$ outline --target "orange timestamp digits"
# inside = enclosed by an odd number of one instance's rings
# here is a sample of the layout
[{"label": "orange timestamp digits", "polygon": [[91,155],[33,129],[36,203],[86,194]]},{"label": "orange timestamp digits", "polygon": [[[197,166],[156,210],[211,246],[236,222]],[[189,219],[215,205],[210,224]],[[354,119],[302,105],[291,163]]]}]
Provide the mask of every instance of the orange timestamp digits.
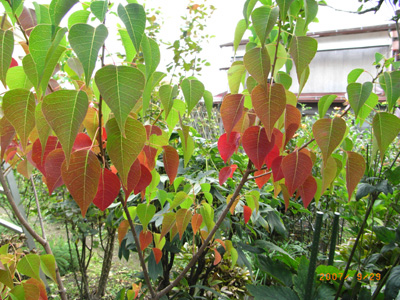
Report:
[{"label": "orange timestamp digits", "polygon": [[379,281],[381,278],[381,274],[379,273],[366,273],[364,276],[363,274],[358,272],[356,276],[357,276],[357,280],[359,280],[359,281],[364,279],[364,280],[366,279],[371,280],[375,280]]},{"label": "orange timestamp digits", "polygon": [[[341,280],[343,276],[343,273],[320,273],[319,276],[319,280],[322,281],[327,281],[334,280],[332,281]],[[379,273],[368,273],[364,275],[361,273],[357,273],[356,277],[359,281],[367,279],[370,280],[374,280],[378,281],[381,280],[381,274]],[[348,275],[344,278],[346,279],[350,276]]]}]

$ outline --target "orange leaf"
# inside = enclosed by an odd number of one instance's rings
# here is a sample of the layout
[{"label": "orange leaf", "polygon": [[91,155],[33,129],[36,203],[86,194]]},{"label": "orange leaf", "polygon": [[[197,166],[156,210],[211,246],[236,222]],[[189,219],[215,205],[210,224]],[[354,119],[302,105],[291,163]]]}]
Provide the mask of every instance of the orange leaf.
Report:
[{"label": "orange leaf", "polygon": [[23,282],[22,284],[25,296],[24,300],[41,300],[40,287],[35,283],[27,282]]},{"label": "orange leaf", "polygon": [[50,196],[51,195],[55,188],[59,187],[64,184],[61,174],[61,167],[65,159],[64,151],[60,148],[57,148],[49,153],[46,158],[46,160],[44,166],[45,171],[46,175],[46,184],[48,188],[49,192]]},{"label": "orange leaf", "polygon": [[298,108],[292,105],[288,104],[286,105],[285,120],[285,145],[287,144],[294,135],[298,128],[299,128],[301,120],[301,113],[299,109]]},{"label": "orange leaf", "polygon": [[203,221],[203,218],[201,214],[197,214],[197,213],[192,216],[191,224],[192,224],[193,233],[196,234],[200,228],[201,225]]},{"label": "orange leaf", "polygon": [[301,152],[295,151],[282,159],[281,167],[284,175],[286,185],[290,196],[294,193],[297,188],[302,185],[307,178],[311,174],[312,166],[312,162],[309,156]]},{"label": "orange leaf", "polygon": [[69,166],[67,170],[66,159],[63,163],[61,169],[62,178],[72,196],[77,203],[81,210],[82,216],[84,217],[89,206],[92,202],[97,192],[101,171],[100,165],[96,155],[90,150],[79,150],[72,153],[70,157]]},{"label": "orange leaf", "polygon": [[252,90],[251,95],[252,103],[255,111],[257,115],[260,119],[265,128],[268,139],[271,140],[274,127],[275,124],[283,113],[285,109],[286,101],[286,96],[284,87],[280,84],[275,84],[273,85],[267,84],[267,86],[262,85],[258,85]]},{"label": "orange leaf", "polygon": [[7,119],[8,118],[4,117],[0,120],[0,141],[1,155],[0,159],[2,160],[4,157],[5,152],[7,148],[10,144],[14,137],[16,133],[14,128],[11,124]]},{"label": "orange leaf", "polygon": [[119,224],[118,231],[118,237],[119,243],[121,246],[122,241],[127,233],[130,225],[129,224],[128,220],[124,220]]},{"label": "orange leaf", "polygon": [[141,165],[138,159],[136,159],[132,165],[128,174],[127,188],[126,189],[124,188],[126,187],[122,186],[124,191],[125,196],[125,200],[127,200],[129,196],[139,182],[141,177]]},{"label": "orange leaf", "polygon": [[247,129],[243,135],[242,142],[243,147],[245,151],[249,158],[257,169],[261,169],[264,163],[264,161],[267,155],[272,149],[274,145],[275,141],[275,137],[273,135],[271,140],[268,139],[265,128],[258,126],[252,126]]},{"label": "orange leaf", "polygon": [[174,180],[176,177],[179,165],[179,155],[175,148],[172,148],[174,147],[167,145],[169,146],[163,146],[164,152],[163,157],[164,167],[169,179],[171,185],[173,184]]},{"label": "orange leaf", "polygon": [[150,245],[153,240],[153,236],[151,231],[147,230],[146,232],[142,231],[141,231],[139,235],[140,247],[141,251],[143,251]]},{"label": "orange leaf", "polygon": [[174,212],[168,212],[170,213],[165,213],[163,216],[162,227],[161,234],[159,239],[161,240],[172,228],[175,224],[176,220],[176,216]]},{"label": "orange leaf", "polygon": [[244,105],[244,101],[245,97],[241,94],[229,94],[224,97],[220,109],[221,116],[225,130],[227,135],[229,141],[230,134],[233,129],[242,117]]},{"label": "orange leaf", "polygon": [[[29,292],[30,290],[30,286],[24,286],[27,284],[31,285],[31,284],[36,286],[39,290],[39,298],[36,299],[39,300],[48,300],[47,294],[45,286],[42,281],[40,281],[34,278],[31,278],[27,280],[25,281],[27,282],[23,283],[24,290],[25,292]],[[29,299],[28,297],[25,299]]]},{"label": "orange leaf", "polygon": [[313,176],[311,174],[298,189],[298,193],[299,193],[301,197],[303,202],[304,208],[307,208],[308,206],[311,202],[314,197],[317,190],[317,183]]},{"label": "orange leaf", "polygon": [[222,258],[220,254],[215,247],[214,250],[213,248],[215,254],[215,258],[213,264],[214,266],[218,264],[221,260]]},{"label": "orange leaf", "polygon": [[[271,176],[271,173],[269,171],[265,170],[257,170],[254,174],[254,176],[258,176],[260,175],[267,174],[261,177],[255,178],[255,181],[260,190],[269,180]],[[269,172],[268,173],[268,174],[265,173]]]},{"label": "orange leaf", "polygon": [[183,235],[183,234],[187,227],[191,219],[192,215],[191,211],[187,209],[179,209],[176,213],[176,223],[178,230],[180,238],[181,240]]},{"label": "orange leaf", "polygon": [[94,199],[93,204],[97,206],[101,210],[103,211],[111,205],[117,197],[119,193],[121,185],[118,176],[113,173],[107,169],[102,169],[101,176],[100,175],[98,190]]},{"label": "orange leaf", "polygon": [[346,175],[346,184],[348,192],[348,200],[350,201],[352,195],[359,182],[363,176],[366,168],[366,164],[363,156],[359,154],[354,152],[349,151],[347,152]]},{"label": "orange leaf", "polygon": [[244,221],[246,225],[250,219],[250,218],[252,214],[252,209],[249,207],[245,205],[243,207]]},{"label": "orange leaf", "polygon": [[152,248],[153,253],[155,257],[156,264],[158,264],[160,261],[162,257],[162,250],[161,250],[157,248]]},{"label": "orange leaf", "polygon": [[225,245],[224,241],[223,241],[220,239],[215,239],[215,241],[221,244],[224,248],[225,249],[226,249],[226,245]]}]

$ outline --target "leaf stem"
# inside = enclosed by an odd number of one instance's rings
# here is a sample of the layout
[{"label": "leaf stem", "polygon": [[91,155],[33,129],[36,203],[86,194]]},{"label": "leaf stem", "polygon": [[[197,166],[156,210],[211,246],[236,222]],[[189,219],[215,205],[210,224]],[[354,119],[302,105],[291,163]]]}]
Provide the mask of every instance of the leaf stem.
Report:
[{"label": "leaf stem", "polygon": [[30,179],[32,186],[34,194],[35,201],[36,203],[38,216],[41,229],[42,233],[42,236],[44,240],[47,240],[44,227],[43,220],[40,207],[39,201],[36,189],[33,178],[32,174],[30,177]]}]

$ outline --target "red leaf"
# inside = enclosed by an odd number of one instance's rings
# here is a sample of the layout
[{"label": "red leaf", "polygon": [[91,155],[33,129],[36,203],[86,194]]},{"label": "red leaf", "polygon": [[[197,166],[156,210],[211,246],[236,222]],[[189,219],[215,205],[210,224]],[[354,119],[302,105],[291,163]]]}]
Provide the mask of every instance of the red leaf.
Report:
[{"label": "red leaf", "polygon": [[3,117],[0,121],[0,138],[1,156],[0,160],[2,160],[4,157],[5,152],[7,148],[10,144],[14,137],[16,133],[14,128],[11,124],[6,118],[7,117]]},{"label": "red leaf", "polygon": [[250,218],[252,214],[252,209],[249,207],[245,205],[243,207],[244,221],[246,225],[250,219]]},{"label": "red leaf", "polygon": [[139,235],[140,247],[141,251],[143,251],[150,245],[153,240],[153,236],[151,231],[147,230],[145,232],[142,230]]},{"label": "red leaf", "polygon": [[118,176],[114,174],[114,173],[107,169],[102,169],[99,181],[98,189],[95,197],[92,203],[97,206],[101,210],[103,211],[111,205],[114,201],[118,195],[120,190],[121,185]]},{"label": "red leaf", "polygon": [[79,150],[71,154],[68,170],[67,168],[66,160],[63,162],[61,170],[62,178],[72,196],[79,206],[83,217],[84,217],[89,206],[92,202],[97,192],[101,170],[99,162],[96,155],[90,150]]},{"label": "red leaf", "polygon": [[170,184],[171,185],[173,184],[174,180],[176,177],[179,165],[179,155],[175,148],[171,146],[163,146],[164,152],[163,157],[164,167],[167,174],[169,178]]},{"label": "red leaf", "polygon": [[232,178],[233,176],[234,171],[237,169],[237,165],[235,163],[234,165],[228,166],[221,169],[219,175],[219,181],[220,185],[223,185],[226,181],[228,178]]},{"label": "red leaf", "polygon": [[295,106],[288,104],[286,105],[285,120],[285,145],[287,144],[294,135],[298,128],[299,128],[301,120],[301,112]]},{"label": "red leaf", "polygon": [[273,134],[275,137],[275,145],[278,147],[279,151],[282,147],[283,139],[283,133],[279,130],[276,128],[273,129]]},{"label": "red leaf", "polygon": [[365,161],[363,156],[359,154],[354,152],[349,151],[347,152],[346,173],[346,184],[348,192],[348,200],[350,201],[352,194],[363,176],[365,171],[366,165]]},{"label": "red leaf", "polygon": [[128,177],[127,188],[126,190],[124,186],[122,186],[124,191],[125,196],[125,200],[127,200],[131,193],[139,182],[141,177],[141,165],[138,159],[136,159],[131,167],[130,172],[129,170]]},{"label": "red leaf", "polygon": [[80,134],[79,132],[74,142],[72,149],[72,151],[75,151],[84,149],[88,150],[90,149],[92,145],[92,141],[88,135],[84,133],[81,132]]},{"label": "red leaf", "polygon": [[65,155],[62,149],[61,148],[57,148],[49,153],[46,158],[45,165],[44,165],[46,176],[46,184],[48,188],[50,196],[54,190],[58,187],[62,186],[64,183],[62,179],[61,172],[61,167],[65,159]]},{"label": "red leaf", "polygon": [[130,226],[128,220],[123,220],[120,224],[118,228],[118,235],[119,245],[121,245],[121,243],[127,233]]},{"label": "red leaf", "polygon": [[264,163],[264,161],[267,155],[272,149],[275,141],[275,137],[273,135],[271,140],[269,140],[266,134],[265,128],[258,126],[252,126],[247,129],[244,133],[242,140],[243,147],[246,153],[257,169],[261,169]]},{"label": "red leaf", "polygon": [[137,194],[145,190],[152,180],[152,175],[151,173],[146,166],[142,165],[141,166],[141,176],[139,181],[137,184],[134,188],[134,193]]},{"label": "red leaf", "polygon": [[229,140],[227,138],[227,132],[222,135],[221,135],[218,141],[218,149],[222,159],[223,159],[226,164],[227,162],[232,155],[236,152],[239,146],[240,137],[240,133],[232,131],[230,135]]},{"label": "red leaf", "polygon": [[155,257],[156,264],[158,264],[160,261],[162,257],[162,250],[161,250],[157,248],[152,248],[153,253]]},{"label": "red leaf", "polygon": [[272,165],[273,160],[280,155],[280,150],[276,143],[271,151],[270,151],[266,157],[265,161],[265,165],[266,163],[268,169],[270,169]]},{"label": "red leaf", "polygon": [[192,218],[191,223],[194,235],[195,234],[196,234],[200,228],[201,225],[203,221],[203,218],[201,214],[197,214],[197,213],[192,216]]},{"label": "red leaf", "polygon": [[273,129],[275,124],[283,113],[285,109],[286,101],[286,96],[284,87],[280,84],[276,84],[272,85],[268,84],[267,86],[262,85],[258,85],[252,90],[251,95],[252,103],[255,111],[257,115],[260,119],[266,131],[268,138],[271,139]]},{"label": "red leaf", "polygon": [[147,138],[149,141],[150,137],[150,136],[154,134],[158,136],[162,135],[162,131],[158,126],[152,125],[145,125],[144,128],[145,126]]},{"label": "red leaf", "polygon": [[222,258],[220,254],[215,247],[214,250],[213,248],[215,254],[215,258],[213,264],[214,266],[218,264],[221,260]]},{"label": "red leaf", "polygon": [[15,67],[18,66],[18,62],[13,58],[12,58],[9,68]]},{"label": "red leaf", "polygon": [[298,194],[299,192],[303,202],[304,208],[307,208],[308,206],[311,202],[314,197],[317,190],[317,185],[316,181],[312,175],[310,175],[298,189]]},{"label": "red leaf", "polygon": [[35,141],[32,147],[32,163],[46,178],[45,164],[46,158],[50,152],[57,148],[61,148],[61,145],[58,140],[57,137],[53,136],[49,136],[47,140],[47,142],[43,152],[42,151],[42,146],[40,140],[38,139]]},{"label": "red leaf", "polygon": [[[39,289],[39,298],[36,300],[48,300],[47,294],[45,286],[43,282],[38,280],[34,278],[27,279],[24,284],[23,282],[22,284],[25,290],[27,284],[29,285],[27,286],[34,285]],[[27,293],[29,290],[29,286],[26,290]],[[26,299],[30,299],[27,297],[26,297]],[[25,295],[27,296],[29,295]]]},{"label": "red leaf", "polygon": [[150,170],[154,169],[155,165],[155,158],[157,154],[157,149],[148,145],[145,145],[143,149],[144,154],[145,152],[146,160],[146,165]]},{"label": "red leaf", "polygon": [[271,168],[273,175],[273,181],[275,182],[280,180],[285,177],[282,171],[281,165],[283,158],[283,156],[278,156],[272,161]]},{"label": "red leaf", "polygon": [[285,185],[287,186],[290,197],[300,185],[301,186],[311,173],[312,167],[312,162],[310,157],[306,154],[301,152],[295,151],[282,159],[281,167],[284,175],[285,181]]},{"label": "red leaf", "polygon": [[240,94],[229,94],[224,97],[220,108],[221,116],[225,130],[228,135],[228,139],[230,138],[230,134],[234,127],[240,120],[243,113],[244,103],[244,99],[245,99],[244,95]]},{"label": "red leaf", "polygon": [[[254,176],[258,176],[260,175],[267,174],[261,177],[255,178],[255,181],[260,190],[269,180],[271,176],[271,173],[269,171],[265,170],[259,170],[254,173]],[[265,173],[269,172],[268,173],[268,174]]]}]

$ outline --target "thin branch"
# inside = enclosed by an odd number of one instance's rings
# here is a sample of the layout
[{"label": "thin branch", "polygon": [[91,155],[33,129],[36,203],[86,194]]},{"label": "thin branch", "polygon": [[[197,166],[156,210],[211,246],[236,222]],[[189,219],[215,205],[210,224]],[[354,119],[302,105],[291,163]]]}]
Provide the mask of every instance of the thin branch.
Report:
[{"label": "thin branch", "polygon": [[254,179],[263,177],[264,176],[268,175],[272,173],[272,171],[268,171],[270,172],[266,172],[266,173],[251,177],[250,176],[247,180],[249,181]]},{"label": "thin branch", "polygon": [[36,188],[34,182],[33,177],[31,174],[30,179],[32,186],[34,194],[35,201],[36,203],[38,216],[42,233],[42,236],[44,240],[47,240],[45,231],[44,227],[43,220],[40,207],[39,201]]},{"label": "thin branch", "polygon": [[[279,21],[278,28],[279,26],[278,32],[276,44],[274,60],[271,73],[271,79],[272,77],[271,84],[274,83],[272,82],[274,78],[274,73],[277,60],[279,44],[280,37],[281,33],[281,29],[282,25],[280,19]],[[264,45],[263,46],[264,48]]]},{"label": "thin branch", "polygon": [[330,8],[336,11],[346,12],[347,13],[360,14],[364,14],[370,12],[374,12],[376,13],[381,7],[384,1],[385,0],[379,0],[378,4],[375,6],[368,9],[367,9],[360,11],[351,11],[339,9],[326,4],[320,4],[320,6],[325,6]]},{"label": "thin branch", "polygon": [[164,296],[176,286],[177,286],[179,282],[183,279],[186,274],[197,261],[208,245],[211,240],[213,239],[214,235],[220,226],[239,194],[245,183],[247,179],[250,174],[252,164],[250,160],[247,167],[247,168],[231,199],[221,214],[216,223],[203,243],[196,253],[195,253],[190,261],[173,282],[157,294],[153,299],[157,300]]}]

